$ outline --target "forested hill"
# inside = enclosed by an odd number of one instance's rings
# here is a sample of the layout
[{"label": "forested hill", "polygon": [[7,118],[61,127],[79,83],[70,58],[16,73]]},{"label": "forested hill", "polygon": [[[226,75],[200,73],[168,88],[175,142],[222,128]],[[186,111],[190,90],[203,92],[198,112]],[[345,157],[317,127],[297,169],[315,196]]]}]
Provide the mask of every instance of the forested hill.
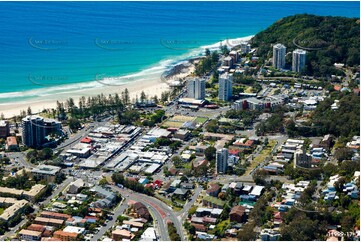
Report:
[{"label": "forested hill", "polygon": [[255,35],[251,42],[253,47],[259,47],[258,52],[258,56],[268,57],[272,57],[272,44],[281,43],[285,45],[288,52],[301,47],[307,51],[307,66],[305,70],[305,74],[319,76],[326,76],[335,72],[333,65],[335,63],[343,63],[349,66],[355,66],[359,65],[360,51],[360,23],[358,18],[353,18],[325,16],[319,16],[304,14],[287,17],[280,19],[265,30]]}]

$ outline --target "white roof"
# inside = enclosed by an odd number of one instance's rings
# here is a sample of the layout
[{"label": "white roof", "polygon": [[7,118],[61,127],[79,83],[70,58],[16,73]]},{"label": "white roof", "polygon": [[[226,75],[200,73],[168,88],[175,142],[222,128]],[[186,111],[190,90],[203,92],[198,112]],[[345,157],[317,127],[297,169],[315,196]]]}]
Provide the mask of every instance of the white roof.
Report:
[{"label": "white roof", "polygon": [[262,191],[264,188],[264,186],[260,186],[256,185],[252,190],[253,191],[249,194],[256,196],[260,196]]},{"label": "white roof", "polygon": [[85,229],[80,227],[74,226],[68,226],[62,231],[66,232],[79,233],[77,234],[83,233]]},{"label": "white roof", "polygon": [[155,241],[157,239],[156,232],[153,227],[148,227],[141,236],[140,241]]}]

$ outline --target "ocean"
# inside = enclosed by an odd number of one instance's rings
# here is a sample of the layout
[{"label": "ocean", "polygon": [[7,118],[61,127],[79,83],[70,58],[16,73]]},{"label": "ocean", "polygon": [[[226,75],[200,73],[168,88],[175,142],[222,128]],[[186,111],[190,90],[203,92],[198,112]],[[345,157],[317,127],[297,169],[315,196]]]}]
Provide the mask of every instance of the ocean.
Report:
[{"label": "ocean", "polygon": [[[355,17],[360,17],[359,2],[325,2],[320,2],[0,2],[0,104],[12,103],[69,92],[84,89],[84,95],[89,88],[98,88],[103,85],[114,84],[115,88],[120,88],[118,84],[139,80],[146,81],[149,76],[159,75],[181,61],[201,54],[203,47],[211,45],[223,40],[253,35],[266,28],[278,19],[289,15],[306,13],[310,14]],[[105,78],[110,83],[96,82]]]}]

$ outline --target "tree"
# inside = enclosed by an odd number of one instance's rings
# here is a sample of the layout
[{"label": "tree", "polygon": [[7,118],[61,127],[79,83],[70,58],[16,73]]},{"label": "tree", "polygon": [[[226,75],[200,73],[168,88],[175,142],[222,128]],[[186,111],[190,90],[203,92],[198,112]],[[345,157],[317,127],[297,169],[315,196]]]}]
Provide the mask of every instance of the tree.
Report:
[{"label": "tree", "polygon": [[68,121],[69,128],[74,132],[76,132],[80,127],[81,129],[81,124],[79,120],[75,118],[70,118]]},{"label": "tree", "polygon": [[38,158],[41,160],[46,160],[50,159],[53,155],[53,150],[50,148],[46,148],[42,149],[39,153],[38,151]]},{"label": "tree", "polygon": [[266,183],[266,179],[269,177],[269,173],[266,170],[262,169],[257,169],[253,174],[253,178],[256,184],[263,185],[267,184]]},{"label": "tree", "polygon": [[348,148],[341,148],[336,150],[334,156],[338,161],[349,160],[352,158],[353,154],[352,150]]},{"label": "tree", "polygon": [[182,159],[178,156],[174,156],[172,159],[172,161],[175,167],[178,168],[179,168],[183,167],[183,163]]},{"label": "tree", "polygon": [[30,106],[29,106],[27,110],[27,115],[32,115],[32,110]]},{"label": "tree", "polygon": [[209,49],[207,47],[205,50],[205,55],[208,56],[211,54]]},{"label": "tree", "polygon": [[145,92],[142,90],[140,97],[140,102],[143,103],[144,103],[147,98]]},{"label": "tree", "polygon": [[248,222],[247,222],[238,233],[237,235],[237,239],[241,241],[255,241],[257,237],[257,235],[255,231],[254,232],[255,225],[256,224],[252,221]]},{"label": "tree", "polygon": [[204,152],[204,153],[206,160],[211,161],[215,159],[216,155],[216,148],[212,146],[210,146],[206,148]]},{"label": "tree", "polygon": [[296,215],[298,216],[293,218],[289,224],[284,224],[281,228],[280,233],[281,231],[281,240],[285,241],[289,240],[296,241],[306,241],[317,240],[318,236],[318,234],[321,230],[317,220],[313,220],[309,218],[303,213],[299,213]]}]

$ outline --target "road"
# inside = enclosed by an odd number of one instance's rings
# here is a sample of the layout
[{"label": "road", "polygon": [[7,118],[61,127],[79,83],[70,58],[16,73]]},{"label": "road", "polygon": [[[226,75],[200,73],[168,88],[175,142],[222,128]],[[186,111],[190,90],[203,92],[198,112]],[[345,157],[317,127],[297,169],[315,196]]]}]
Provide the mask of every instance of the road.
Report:
[{"label": "road", "polygon": [[139,201],[146,205],[154,217],[155,221],[156,221],[155,226],[159,234],[160,240],[164,240],[169,241],[170,239],[168,233],[167,226],[166,222],[169,220],[173,222],[182,240],[185,240],[181,222],[178,219],[172,208],[165,204],[161,201],[153,197],[152,197],[126,189],[121,189],[115,186],[112,186],[113,189],[128,198],[135,201]]},{"label": "road", "polygon": [[184,206],[182,210],[176,213],[178,215],[178,219],[180,219],[182,223],[182,225],[185,220],[187,218],[189,209],[193,206],[196,200],[200,194],[203,190],[203,187],[199,185],[194,189],[194,193]]},{"label": "road", "polygon": [[[10,153],[6,153],[6,156],[10,158],[11,160],[15,161],[15,165],[20,166],[18,165],[22,166],[26,168],[32,168],[36,167],[35,165],[27,161],[24,153],[22,152],[12,152]],[[12,164],[14,164],[13,162]]]},{"label": "road", "polygon": [[100,230],[92,237],[92,241],[96,241],[100,240],[103,235],[114,226],[117,220],[118,216],[123,215],[125,210],[128,208],[127,201],[125,197],[124,197],[122,201],[114,210],[114,212],[113,219],[109,221],[106,225],[107,226],[102,226]]}]

